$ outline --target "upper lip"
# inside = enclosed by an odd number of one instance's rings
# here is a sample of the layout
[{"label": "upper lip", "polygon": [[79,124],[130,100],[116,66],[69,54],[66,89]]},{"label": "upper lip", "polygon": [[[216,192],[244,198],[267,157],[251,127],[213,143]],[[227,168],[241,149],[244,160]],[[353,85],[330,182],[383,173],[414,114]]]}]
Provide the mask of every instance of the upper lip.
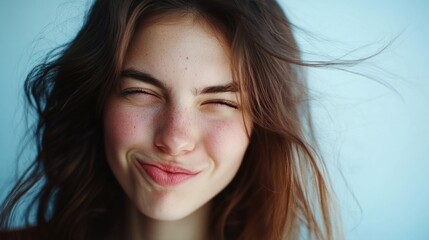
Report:
[{"label": "upper lip", "polygon": [[179,174],[183,174],[194,175],[199,173],[199,171],[192,170],[178,166],[179,165],[160,163],[147,163],[142,161],[138,161],[142,164],[145,165],[150,165],[158,168],[166,172],[170,173]]}]

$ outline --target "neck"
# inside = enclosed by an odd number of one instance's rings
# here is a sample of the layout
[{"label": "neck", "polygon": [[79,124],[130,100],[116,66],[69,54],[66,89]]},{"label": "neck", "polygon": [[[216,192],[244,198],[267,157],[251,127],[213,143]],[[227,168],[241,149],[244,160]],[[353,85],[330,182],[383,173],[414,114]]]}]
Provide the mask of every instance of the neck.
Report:
[{"label": "neck", "polygon": [[142,214],[134,207],[130,207],[127,218],[128,226],[123,229],[128,229],[128,240],[160,240],[171,239],[173,235],[176,240],[199,240],[208,239],[208,224],[210,205],[207,204],[184,218],[176,221],[162,221],[149,218]]}]

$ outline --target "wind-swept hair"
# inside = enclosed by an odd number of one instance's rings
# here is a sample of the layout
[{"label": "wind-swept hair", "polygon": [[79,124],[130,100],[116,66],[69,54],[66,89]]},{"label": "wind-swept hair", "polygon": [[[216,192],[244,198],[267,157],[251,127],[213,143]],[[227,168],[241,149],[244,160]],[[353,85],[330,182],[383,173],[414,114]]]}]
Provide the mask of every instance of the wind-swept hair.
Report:
[{"label": "wind-swept hair", "polygon": [[319,156],[314,138],[308,101],[308,89],[302,67],[312,65],[302,61],[291,24],[278,4],[272,0],[96,0],[89,11],[83,26],[74,39],[51,55],[46,62],[35,67],[28,76],[25,85],[28,102],[38,115],[34,138],[37,144],[37,154],[32,165],[14,187],[1,208],[0,230],[8,229],[17,205],[36,185],[40,185],[31,205],[36,213],[35,225],[45,229],[43,239],[102,239],[106,228],[115,224],[114,219],[123,202],[124,195],[106,162],[104,152],[102,119],[105,102],[119,82],[128,47],[139,25],[155,17],[173,13],[190,14],[210,26],[227,44],[231,51],[231,63],[233,76],[240,89],[244,107],[253,120],[253,127],[248,148],[239,171],[231,183],[213,199],[210,230],[215,239],[298,239],[302,237],[314,239],[338,239],[335,235],[335,214],[332,210],[332,197],[323,163]]}]

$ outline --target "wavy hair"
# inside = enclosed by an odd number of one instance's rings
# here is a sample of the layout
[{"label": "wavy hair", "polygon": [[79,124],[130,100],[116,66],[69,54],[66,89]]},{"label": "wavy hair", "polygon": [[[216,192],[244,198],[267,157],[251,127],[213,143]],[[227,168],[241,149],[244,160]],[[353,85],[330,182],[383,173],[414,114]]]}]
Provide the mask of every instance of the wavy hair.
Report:
[{"label": "wavy hair", "polygon": [[253,119],[253,128],[248,149],[238,173],[231,183],[213,200],[210,230],[215,239],[298,239],[302,238],[321,239],[337,239],[332,195],[323,162],[319,156],[314,138],[308,101],[308,90],[302,67],[312,65],[301,60],[300,53],[292,31],[292,26],[278,4],[272,0],[96,0],[91,8],[81,29],[72,41],[58,49],[42,64],[35,67],[27,77],[25,87],[28,102],[37,114],[38,120],[35,129],[35,139],[37,146],[37,154],[33,163],[19,180],[3,204],[1,210],[0,229],[7,230],[19,202],[32,190],[37,191],[30,207],[36,211],[35,225],[45,228],[43,239],[101,239],[104,229],[114,224],[113,220],[123,201],[124,194],[107,165],[104,154],[102,122],[103,110],[106,99],[118,83],[129,44],[139,24],[152,17],[175,12],[192,13],[207,23],[226,39],[232,53],[232,69],[234,80],[239,83],[245,107]]}]

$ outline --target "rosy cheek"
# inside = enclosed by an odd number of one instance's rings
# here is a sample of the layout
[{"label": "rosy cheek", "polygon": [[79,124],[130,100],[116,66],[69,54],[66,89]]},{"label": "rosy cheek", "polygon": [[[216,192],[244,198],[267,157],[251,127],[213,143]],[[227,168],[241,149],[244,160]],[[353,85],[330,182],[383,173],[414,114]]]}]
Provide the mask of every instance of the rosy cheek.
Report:
[{"label": "rosy cheek", "polygon": [[141,140],[143,130],[149,123],[150,126],[150,114],[144,112],[144,111],[125,105],[120,104],[111,104],[108,108],[105,115],[104,124],[106,150],[109,151],[108,147],[113,151],[117,152],[124,149],[136,144]]},{"label": "rosy cheek", "polygon": [[214,159],[217,161],[222,161],[227,158],[230,160],[240,161],[242,157],[242,155],[247,147],[249,140],[243,123],[241,119],[230,119],[219,121],[213,122],[209,122],[207,128],[205,132],[204,140],[206,148],[210,155],[215,156]]},{"label": "rosy cheek", "polygon": [[119,107],[115,106],[111,106],[111,108],[105,115],[105,137],[107,142],[115,146],[123,142],[131,136],[133,135],[133,131],[130,131],[135,127],[129,127],[134,125],[134,121],[132,115],[127,112],[128,111],[124,111]]}]

